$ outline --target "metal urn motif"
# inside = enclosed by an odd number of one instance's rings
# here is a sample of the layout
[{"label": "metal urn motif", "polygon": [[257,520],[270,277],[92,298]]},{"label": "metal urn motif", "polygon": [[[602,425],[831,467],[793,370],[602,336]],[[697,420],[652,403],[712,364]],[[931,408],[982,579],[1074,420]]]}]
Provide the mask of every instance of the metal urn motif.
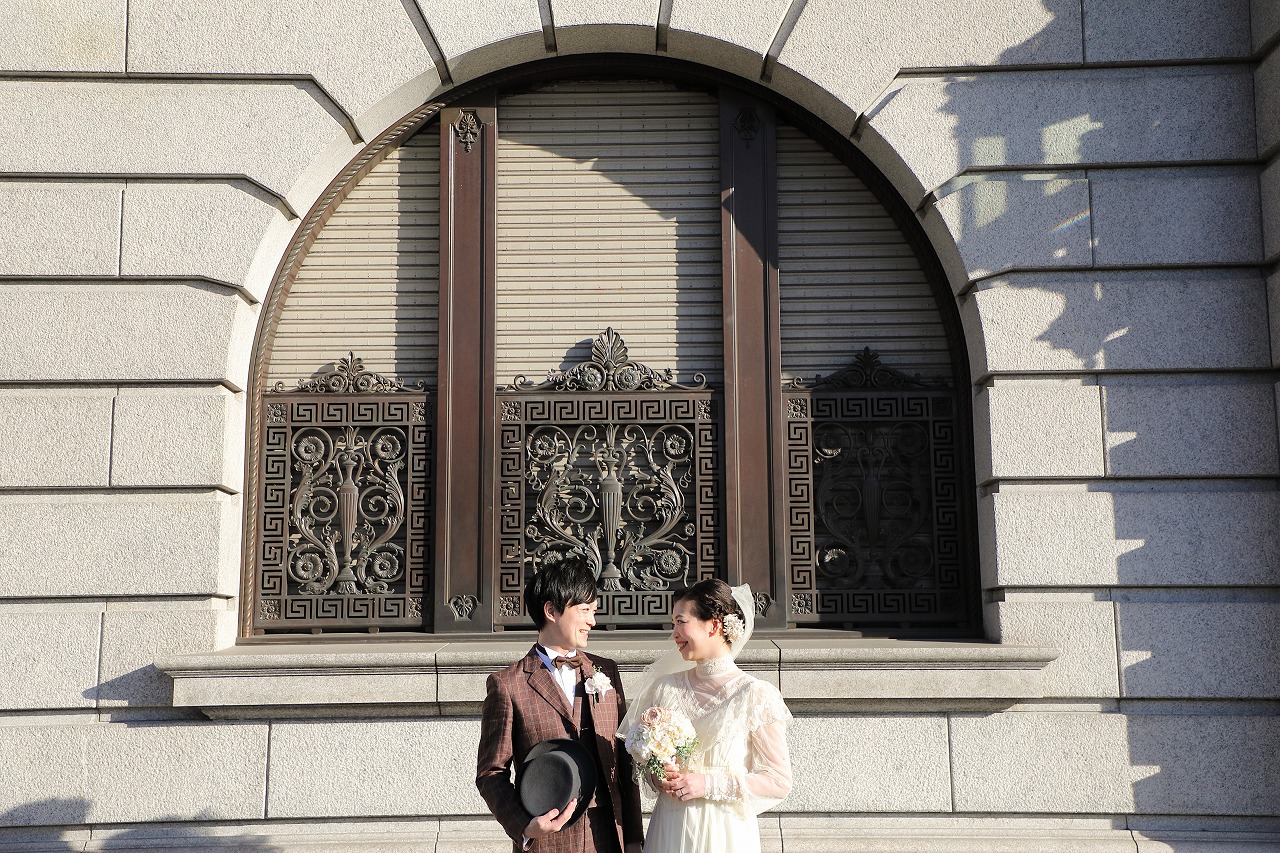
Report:
[{"label": "metal urn motif", "polygon": [[421,629],[424,625],[423,597],[430,578],[432,454],[432,410],[426,390],[408,388],[400,381],[367,370],[360,359],[349,353],[294,389],[268,392],[262,447],[259,523],[262,537],[256,568],[258,602],[254,629],[260,632]]},{"label": "metal urn motif", "polygon": [[[676,383],[671,370],[657,371],[632,359],[621,336],[610,327],[592,341],[591,358],[553,372],[536,385],[520,376],[499,393],[499,563],[494,592],[499,600],[518,595],[528,574],[568,561],[580,562],[594,573],[601,593],[599,618],[606,624],[656,624],[669,616],[672,592],[715,571],[721,540],[718,517],[718,444],[711,392],[700,374],[692,386]],[[499,615],[499,623],[517,622],[524,614],[519,608]]]},{"label": "metal urn motif", "polygon": [[348,425],[338,437],[322,429],[304,429],[295,434],[292,449],[296,469],[301,477],[292,499],[292,522],[301,539],[291,550],[288,557],[289,573],[306,595],[330,594],[385,593],[402,572],[403,547],[389,541],[400,531],[405,519],[405,502],[399,479],[406,460],[404,432],[389,426],[366,433]]},{"label": "metal urn motif", "polygon": [[560,426],[542,426],[529,434],[527,480],[538,492],[536,507],[525,533],[536,544],[528,557],[535,571],[550,563],[572,558],[586,562],[606,592],[628,589],[662,590],[686,581],[692,552],[687,545],[696,531],[686,516],[684,491],[692,483],[689,470],[694,448],[693,434],[680,424],[649,428],[635,424],[587,424],[570,431]]}]

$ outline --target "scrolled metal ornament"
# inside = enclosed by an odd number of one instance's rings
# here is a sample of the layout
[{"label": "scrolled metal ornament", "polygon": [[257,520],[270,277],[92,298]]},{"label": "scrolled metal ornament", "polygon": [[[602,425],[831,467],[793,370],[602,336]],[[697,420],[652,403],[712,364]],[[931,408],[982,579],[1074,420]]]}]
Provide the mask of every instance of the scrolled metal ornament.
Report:
[{"label": "scrolled metal ornament", "polygon": [[478,600],[475,596],[467,594],[458,594],[449,599],[449,606],[456,618],[460,621],[470,620],[472,614],[478,605]]},{"label": "scrolled metal ornament", "polygon": [[750,147],[750,143],[755,139],[759,132],[760,122],[757,112],[752,107],[743,107],[736,116],[733,126],[739,137]]},{"label": "scrolled metal ornament", "polygon": [[604,591],[668,589],[687,580],[692,553],[686,543],[695,532],[685,513],[685,490],[690,486],[694,436],[678,423],[652,427],[635,424],[585,424],[572,431],[552,424],[533,429],[528,436],[526,480],[538,491],[537,504],[526,528],[526,537],[535,544],[528,557],[535,572],[568,559],[580,561],[591,569]]},{"label": "scrolled metal ornament", "polygon": [[787,487],[786,494],[788,585],[792,593],[789,614],[796,622],[868,625],[956,625],[969,618],[964,593],[970,571],[960,534],[963,520],[957,393],[945,380],[911,376],[883,365],[878,354],[865,347],[850,367],[815,382],[812,388],[794,381],[783,398],[804,403],[804,418],[789,417],[786,432]]},{"label": "scrolled metal ornament", "polygon": [[923,389],[946,388],[950,384],[944,379],[913,375],[883,365],[879,354],[867,346],[856,355],[852,364],[826,376],[816,376],[811,380],[796,378],[790,381],[787,387],[829,391],[882,389]]},{"label": "scrolled metal ornament", "polygon": [[[621,335],[608,328],[593,341],[591,358],[550,374],[547,381],[536,385],[520,378],[498,394],[497,563],[492,584],[495,601],[516,601],[530,575],[568,562],[593,572],[600,594],[598,619],[605,625],[657,626],[670,617],[673,594],[685,585],[714,575],[723,558],[719,489],[719,426],[713,415],[713,393],[699,374],[696,388],[670,382],[671,371],[656,371],[631,359]],[[508,612],[500,606],[497,625],[521,623],[521,608]]]},{"label": "scrolled metal ornament", "polygon": [[291,390],[295,392],[341,394],[407,392],[425,389],[425,383],[419,381],[414,388],[406,387],[400,379],[386,376],[367,370],[362,359],[349,352],[347,356],[336,361],[332,369],[318,374],[309,379],[299,381],[295,389],[288,389],[283,382],[277,382],[271,390],[281,393]]},{"label": "scrolled metal ornament", "polygon": [[473,146],[479,139],[481,126],[475,110],[463,110],[453,127],[459,142],[463,145],[465,153],[470,153]]},{"label": "scrolled metal ornament", "polygon": [[365,436],[357,427],[347,426],[339,437],[321,428],[302,429],[294,434],[292,450],[300,481],[292,496],[292,523],[301,540],[292,545],[286,559],[289,574],[304,595],[383,594],[402,573],[403,547],[391,542],[405,522],[405,501],[399,477],[406,461],[404,432],[394,427],[382,427]]},{"label": "scrolled metal ornament", "polygon": [[610,326],[593,341],[591,358],[562,371],[557,370],[549,371],[546,380],[535,384],[522,375],[517,375],[506,390],[535,392],[548,390],[597,392],[606,391],[630,392],[652,390],[702,390],[706,388],[706,377],[700,373],[694,375],[695,385],[685,385],[674,382],[674,373],[670,368],[658,371],[630,359],[624,339]]},{"label": "scrolled metal ornament", "polygon": [[817,480],[814,503],[818,518],[818,572],[830,588],[920,588],[930,585],[934,559],[929,523],[931,518],[929,473],[927,467],[928,435],[920,423],[902,422],[884,426],[825,423],[815,430],[814,449]]}]

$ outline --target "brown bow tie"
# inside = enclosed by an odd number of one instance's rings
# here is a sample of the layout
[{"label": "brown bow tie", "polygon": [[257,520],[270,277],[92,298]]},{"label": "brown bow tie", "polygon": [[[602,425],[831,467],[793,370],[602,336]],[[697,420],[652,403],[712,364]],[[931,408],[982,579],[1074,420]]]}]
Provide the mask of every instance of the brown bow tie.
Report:
[{"label": "brown bow tie", "polygon": [[568,666],[573,669],[580,669],[583,665],[581,658],[577,656],[570,657],[560,656],[556,656],[552,661],[554,667],[558,669],[563,666]]}]

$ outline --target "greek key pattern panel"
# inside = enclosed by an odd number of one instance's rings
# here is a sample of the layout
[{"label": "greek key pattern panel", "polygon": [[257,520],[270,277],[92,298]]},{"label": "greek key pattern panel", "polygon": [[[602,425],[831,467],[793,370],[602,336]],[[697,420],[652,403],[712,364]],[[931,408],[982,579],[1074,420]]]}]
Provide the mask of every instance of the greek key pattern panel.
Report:
[{"label": "greek key pattern panel", "polygon": [[263,633],[377,632],[381,630],[424,630],[425,596],[432,587],[431,564],[433,457],[431,407],[424,393],[334,394],[312,393],[268,393],[264,401],[264,430],[254,628]]},{"label": "greek key pattern panel", "polygon": [[790,622],[902,627],[956,624],[965,619],[967,578],[962,543],[961,475],[954,394],[948,389],[890,390],[826,390],[793,387],[783,390],[786,417],[788,609]]},{"label": "greek key pattern panel", "polygon": [[669,620],[672,592],[713,575],[721,557],[718,433],[711,391],[647,392],[642,396],[578,393],[555,396],[512,391],[498,394],[498,565],[495,577],[496,624],[519,624],[526,621],[521,595],[527,577],[546,567],[570,560],[586,564],[597,577],[600,591],[598,621],[604,624],[652,626]]}]

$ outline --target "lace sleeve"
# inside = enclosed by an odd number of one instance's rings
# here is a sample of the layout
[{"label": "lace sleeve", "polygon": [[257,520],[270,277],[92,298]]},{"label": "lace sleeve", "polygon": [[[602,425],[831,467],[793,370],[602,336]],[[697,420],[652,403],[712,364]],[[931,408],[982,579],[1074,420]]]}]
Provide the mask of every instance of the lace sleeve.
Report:
[{"label": "lace sleeve", "polygon": [[792,785],[792,774],[785,728],[792,717],[777,689],[763,682],[755,684],[748,716],[748,766],[746,772],[718,769],[708,773],[706,799],[734,803],[743,816],[754,817],[780,804],[789,793]]},{"label": "lace sleeve", "polygon": [[744,774],[723,771],[708,773],[706,777],[706,788],[705,799],[713,801],[733,803],[739,803],[743,802],[742,779]]},{"label": "lace sleeve", "polygon": [[741,780],[745,810],[748,814],[758,815],[780,804],[790,792],[792,784],[792,774],[787,741],[785,720],[779,719],[751,732],[751,771]]},{"label": "lace sleeve", "polygon": [[777,723],[787,723],[793,718],[780,693],[770,685],[760,681],[756,686],[748,721],[748,730],[753,733],[762,728]]}]

